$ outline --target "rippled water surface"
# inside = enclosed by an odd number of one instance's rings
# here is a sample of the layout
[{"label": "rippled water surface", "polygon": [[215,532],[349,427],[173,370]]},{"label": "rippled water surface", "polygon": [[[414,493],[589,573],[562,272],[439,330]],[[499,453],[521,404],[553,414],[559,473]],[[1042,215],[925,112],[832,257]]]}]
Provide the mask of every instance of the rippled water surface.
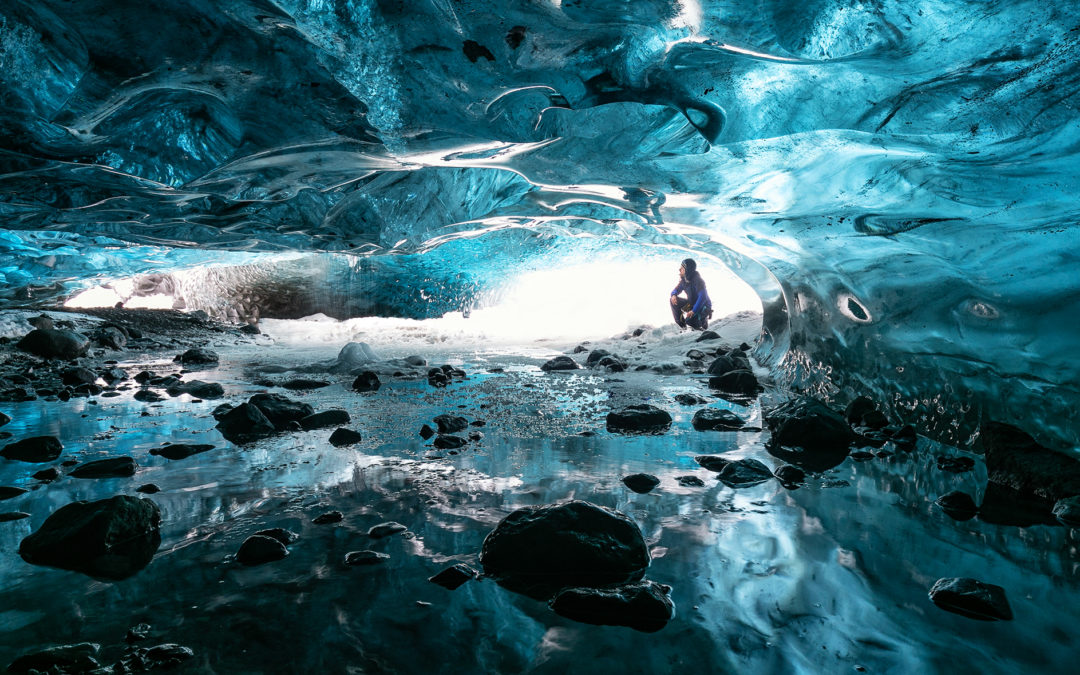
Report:
[{"label": "rippled water surface", "polygon": [[[697,432],[689,424],[695,409],[673,402],[678,392],[708,393],[699,375],[542,373],[543,355],[442,354],[470,375],[442,390],[420,380],[391,379],[375,394],[352,393],[343,377],[324,390],[287,394],[321,408],[344,407],[365,439],[358,445],[336,449],[325,442],[330,430],[291,433],[240,447],[221,439],[210,413],[221,401],[194,402],[187,395],[148,405],[121,397],[8,404],[13,435],[54,434],[64,440],[66,457],[85,459],[129,453],[142,465],[134,478],[84,480],[68,477],[36,486],[25,463],[0,462],[0,484],[36,487],[1,506],[32,513],[32,518],[0,524],[0,649],[6,660],[37,648],[80,641],[101,642],[104,663],[120,656],[126,629],[143,621],[153,626],[149,643],[178,642],[196,652],[184,672],[810,672],[954,672],[960,663],[973,672],[1069,672],[1079,645],[1071,630],[1079,600],[1077,531],[1047,525],[1024,529],[949,518],[931,502],[955,488],[981,496],[985,470],[956,475],[936,469],[935,455],[958,453],[921,438],[917,451],[861,462],[852,459],[790,491],[773,481],[736,491],[693,462],[694,455],[727,453],[780,465],[762,446],[768,432]],[[558,617],[543,604],[480,578],[450,592],[427,579],[456,561],[475,565],[484,536],[512,509],[581,498],[619,510],[638,523],[654,556],[646,578],[671,586],[677,616],[657,634],[582,624]],[[148,567],[123,582],[100,582],[74,572],[28,565],[16,553],[19,541],[68,501],[126,494],[151,481],[163,489],[151,497],[163,510],[162,545]],[[966,575],[1005,587],[1016,619],[1010,622],[980,622],[940,610],[926,596],[935,579]],[[676,423],[662,436],[619,436],[604,431],[604,417],[612,409],[645,400],[673,412]],[[265,388],[249,384],[262,364],[290,363],[288,354],[267,346],[196,377],[224,383],[230,402]],[[431,448],[416,432],[444,411],[483,421],[483,437],[454,456]],[[274,526],[300,534],[285,560],[244,568],[231,559],[247,535]],[[164,441],[213,443],[216,449],[175,462],[147,454]],[[345,567],[345,553],[364,549],[386,552],[390,561],[372,567]],[[662,481],[650,494],[633,494],[620,479],[636,471],[654,474]],[[408,532],[375,541],[367,528],[391,519],[407,526]],[[745,408],[718,399],[709,405],[731,409],[760,427],[760,403]],[[312,518],[333,509],[345,514],[339,525],[315,525]],[[705,487],[681,487],[675,477],[698,475]],[[159,360],[149,364],[168,373],[176,367]]]}]

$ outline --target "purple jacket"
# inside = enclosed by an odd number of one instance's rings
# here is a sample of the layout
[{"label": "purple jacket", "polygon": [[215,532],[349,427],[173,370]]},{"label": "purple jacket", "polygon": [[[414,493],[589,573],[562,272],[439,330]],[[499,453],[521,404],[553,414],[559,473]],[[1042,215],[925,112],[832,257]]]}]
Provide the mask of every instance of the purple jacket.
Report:
[{"label": "purple jacket", "polygon": [[687,301],[693,305],[692,310],[695,315],[699,314],[705,309],[711,308],[711,301],[708,295],[705,282],[700,275],[695,272],[691,278],[679,281],[680,282],[671,293],[671,296],[677,296],[681,292],[685,291],[687,297]]}]

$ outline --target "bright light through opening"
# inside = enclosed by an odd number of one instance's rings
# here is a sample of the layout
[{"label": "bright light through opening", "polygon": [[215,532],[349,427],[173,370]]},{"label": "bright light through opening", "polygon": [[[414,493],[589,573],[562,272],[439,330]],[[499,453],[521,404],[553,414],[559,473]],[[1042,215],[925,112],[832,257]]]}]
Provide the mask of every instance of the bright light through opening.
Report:
[{"label": "bright light through opening", "polygon": [[[537,271],[523,275],[504,296],[501,305],[474,311],[469,321],[475,330],[496,339],[514,341],[541,339],[573,339],[608,336],[641,325],[658,326],[673,322],[668,297],[678,282],[679,259],[591,263],[553,270]],[[706,283],[714,307],[713,320],[741,311],[761,312],[761,303],[754,291],[724,266],[699,259],[699,270]]]}]

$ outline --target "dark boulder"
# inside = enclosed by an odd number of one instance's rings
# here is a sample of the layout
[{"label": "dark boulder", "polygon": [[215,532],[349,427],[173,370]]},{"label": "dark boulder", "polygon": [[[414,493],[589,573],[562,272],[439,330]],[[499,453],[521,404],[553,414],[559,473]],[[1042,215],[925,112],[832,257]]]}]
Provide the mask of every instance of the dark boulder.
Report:
[{"label": "dark boulder", "polygon": [[123,350],[126,346],[128,342],[128,337],[123,330],[115,326],[108,325],[100,328],[93,333],[93,340],[100,346],[115,350]]},{"label": "dark boulder", "polygon": [[139,465],[129,456],[121,456],[86,462],[76,467],[67,474],[73,477],[86,479],[120,477],[129,477],[134,475]]},{"label": "dark boulder", "polygon": [[172,444],[170,443],[150,450],[150,455],[161,456],[171,460],[178,460],[186,458],[193,455],[213,450],[216,446],[209,444]]},{"label": "dark boulder", "polygon": [[805,470],[790,464],[778,467],[773,474],[778,480],[782,486],[788,489],[793,489],[804,483],[806,478]]},{"label": "dark boulder", "polygon": [[711,388],[727,394],[748,397],[756,396],[759,390],[759,385],[756,377],[751,370],[733,370],[722,375],[710,377],[707,385]]},{"label": "dark boulder", "polygon": [[960,491],[952,491],[936,499],[935,503],[950,517],[958,521],[964,521],[969,520],[977,514],[978,509],[972,497],[967,493]]},{"label": "dark boulder", "polygon": [[129,378],[127,371],[121,368],[115,367],[102,371],[99,375],[103,380],[110,384],[123,381]]},{"label": "dark boulder", "polygon": [[312,519],[312,523],[319,525],[331,524],[341,522],[344,518],[343,512],[335,510],[321,514]]},{"label": "dark boulder", "polygon": [[648,493],[661,483],[659,478],[650,474],[639,473],[625,476],[622,481],[629,489],[637,493],[642,494]]},{"label": "dark boulder", "polygon": [[601,359],[612,355],[612,353],[604,349],[593,349],[586,358],[586,366],[591,367],[595,366]]},{"label": "dark boulder", "polygon": [[161,491],[160,487],[153,483],[149,483],[140,486],[136,488],[136,492],[147,494],[153,494],[157,493]]},{"label": "dark boulder", "polygon": [[262,332],[258,325],[249,323],[247,323],[239,328],[239,332],[243,334],[250,335],[258,335],[262,334]]},{"label": "dark boulder", "polygon": [[14,674],[27,674],[32,672],[43,673],[89,673],[98,669],[100,665],[96,658],[100,650],[100,645],[95,643],[80,643],[76,644],[59,646],[21,656],[8,665],[7,672]]},{"label": "dark boulder", "polygon": [[447,414],[442,414],[433,418],[439,434],[445,434],[452,433],[464,430],[468,427],[468,420],[464,417]]},{"label": "dark boulder", "polygon": [[17,348],[45,359],[55,358],[65,360],[73,360],[86,354],[90,346],[90,340],[84,335],[70,330],[44,329],[39,328],[32,331],[22,338],[17,344]]},{"label": "dark boulder", "polygon": [[746,369],[734,357],[724,354],[715,358],[710,364],[706,372],[712,376],[720,376],[734,371]]},{"label": "dark boulder", "polygon": [[54,467],[49,467],[49,468],[38,471],[31,475],[32,477],[46,483],[56,480],[60,477],[60,472],[58,468]]},{"label": "dark boulder", "polygon": [[718,479],[726,485],[733,488],[747,487],[759,484],[773,478],[772,472],[768,466],[756,459],[746,458],[728,463],[718,475]]},{"label": "dark boulder", "polygon": [[855,436],[845,419],[820,401],[809,397],[790,400],[766,413],[765,421],[772,431],[768,449],[770,454],[807,470],[819,472],[835,467],[846,459]]},{"label": "dark boulder", "polygon": [[694,458],[698,464],[709,471],[718,472],[722,471],[732,460],[720,456],[712,455],[699,455]]},{"label": "dark boulder", "polygon": [[271,528],[258,531],[253,534],[268,537],[278,541],[284,546],[288,546],[298,539],[299,535],[289,530],[280,528]]},{"label": "dark boulder", "polygon": [[6,414],[0,411],[0,427],[4,426],[11,422],[12,418]]},{"label": "dark boulder", "polygon": [[249,403],[244,403],[230,409],[218,418],[218,422],[216,426],[225,438],[236,443],[247,442],[268,435],[273,434],[276,430],[274,425],[269,421],[260,408]]},{"label": "dark boulder", "polygon": [[291,423],[296,422],[314,413],[314,408],[309,404],[290,399],[283,395],[270,393],[262,393],[250,397],[248,403],[258,408],[277,431],[284,431],[290,429]]},{"label": "dark boulder", "polygon": [[366,566],[379,564],[387,561],[391,558],[388,554],[371,550],[363,550],[359,551],[354,551],[346,553],[344,560],[344,564],[348,566]]},{"label": "dark boulder", "polygon": [[467,443],[467,439],[454,435],[439,434],[435,439],[433,446],[440,449],[458,449],[462,447]]},{"label": "dark boulder", "polygon": [[938,607],[970,618],[987,621],[1002,620],[1012,620],[1013,615],[1003,588],[992,584],[988,584],[971,578],[942,578],[935,583],[929,593],[930,600]]},{"label": "dark boulder", "polygon": [[547,361],[541,366],[541,370],[546,371],[559,371],[580,369],[580,366],[570,357],[565,355],[561,355]]},{"label": "dark boulder", "polygon": [[330,444],[336,447],[341,447],[358,443],[362,441],[362,436],[359,432],[343,427],[335,430],[328,439]]},{"label": "dark boulder", "polygon": [[348,412],[342,409],[331,409],[325,411],[317,412],[302,418],[298,421],[303,430],[312,430],[347,424],[352,420]]},{"label": "dark boulder", "polygon": [[444,371],[438,368],[433,368],[428,371],[428,375],[427,377],[429,385],[436,387],[445,387],[450,383],[451,379]]},{"label": "dark boulder", "polygon": [[399,523],[393,521],[389,521],[372,526],[368,531],[368,536],[372,538],[382,538],[407,531],[407,527]]},{"label": "dark boulder", "polygon": [[411,355],[404,358],[405,362],[410,365],[416,367],[423,367],[427,365],[427,361],[422,357],[418,355]]},{"label": "dark boulder", "polygon": [[693,475],[676,476],[676,480],[679,485],[685,487],[705,487],[705,482],[700,478]]},{"label": "dark boulder", "polygon": [[608,413],[606,424],[608,432],[625,433],[655,433],[662,432],[668,429],[673,421],[671,415],[665,411],[654,406],[646,404],[630,405],[620,411]]},{"label": "dark boulder", "polygon": [[1048,501],[1052,503],[1064,498],[1080,494],[1080,460],[1044,447],[1022,430],[1005,424],[989,422],[982,425],[979,433],[985,452],[985,460],[989,481],[1009,487],[1026,496]]},{"label": "dark boulder", "polygon": [[607,356],[599,360],[596,365],[605,369],[610,372],[622,372],[627,369],[627,365],[617,357],[613,355]]},{"label": "dark boulder", "polygon": [[686,393],[675,395],[674,400],[681,405],[689,406],[705,404],[709,402],[708,398],[696,394]]},{"label": "dark boulder", "polygon": [[219,355],[212,351],[204,348],[192,348],[175,357],[174,361],[177,361],[187,368],[198,367],[210,367],[219,364]]},{"label": "dark boulder", "polygon": [[462,585],[478,576],[478,572],[469,566],[462,563],[458,563],[445,569],[427,580],[449,590],[455,590]]},{"label": "dark boulder", "polygon": [[147,499],[121,495],[93,502],[78,501],[62,507],[48,517],[38,530],[22,540],[19,549],[20,556],[28,563],[54,567],[80,572],[95,578],[114,580],[124,579],[136,573],[149,563],[160,544],[160,510],[155,503]]},{"label": "dark boulder", "polygon": [[732,411],[718,408],[705,408],[696,412],[692,419],[691,424],[696,430],[703,431],[709,430],[726,431],[737,430],[745,425],[745,421]]},{"label": "dark boulder", "polygon": [[971,457],[960,456],[948,457],[950,456],[937,456],[936,461],[937,469],[953,473],[961,473],[973,470],[975,463]]},{"label": "dark boulder", "polygon": [[550,606],[558,614],[572,620],[590,624],[624,626],[643,632],[655,632],[665,627],[675,614],[675,607],[669,596],[671,588],[648,580],[612,588],[569,588],[562,591],[551,601]]},{"label": "dark boulder", "polygon": [[164,400],[164,396],[150,389],[143,389],[136,392],[132,397],[136,400],[147,403],[159,402]]},{"label": "dark boulder", "polygon": [[357,375],[353,382],[352,387],[354,391],[361,392],[370,392],[377,391],[381,386],[381,382],[378,374],[373,371],[363,371]]},{"label": "dark boulder", "polygon": [[214,399],[222,397],[225,394],[222,385],[215,383],[210,383],[199,380],[193,380],[188,382],[182,382],[172,385],[166,390],[169,395],[174,397],[184,394],[200,399]]},{"label": "dark boulder", "polygon": [[484,540],[480,557],[484,571],[506,587],[535,597],[550,598],[557,590],[570,586],[603,586],[640,580],[650,561],[649,551],[637,525],[624,514],[586,502],[576,500],[560,504],[521,508],[506,516]]},{"label": "dark boulder", "polygon": [[252,535],[245,540],[236,554],[236,560],[243,565],[252,566],[267,563],[285,558],[289,553],[286,547],[282,542],[275,538],[263,535]]},{"label": "dark boulder", "polygon": [[94,384],[99,376],[93,371],[84,367],[79,366],[65,369],[60,374],[62,384],[70,386],[77,386],[83,384]]},{"label": "dark boulder", "polygon": [[145,672],[159,669],[163,670],[174,668],[194,657],[193,650],[178,644],[166,643],[147,648],[139,648],[128,651],[113,668],[112,672],[123,673]]},{"label": "dark boulder", "polygon": [[437,433],[429,424],[423,424],[419,432],[419,434],[423,440],[428,440]]},{"label": "dark boulder", "polygon": [[63,451],[63,445],[55,436],[39,436],[24,439],[4,446],[0,451],[0,455],[6,459],[34,463],[48,462],[57,459]]},{"label": "dark boulder", "polygon": [[721,336],[714,331],[710,330],[704,330],[701,334],[694,342],[698,342],[721,339]]},{"label": "dark boulder", "polygon": [[8,522],[25,519],[30,517],[30,513],[20,512],[0,512],[0,522]]}]

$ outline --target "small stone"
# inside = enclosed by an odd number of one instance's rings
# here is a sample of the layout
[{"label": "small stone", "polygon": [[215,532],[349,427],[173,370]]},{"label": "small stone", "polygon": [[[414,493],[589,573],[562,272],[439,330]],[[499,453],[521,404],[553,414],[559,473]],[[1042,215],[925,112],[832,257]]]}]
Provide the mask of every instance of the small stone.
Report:
[{"label": "small stone", "polygon": [[362,442],[362,436],[359,432],[343,427],[335,430],[329,438],[329,443],[336,447],[340,447],[357,443]]},{"label": "small stone", "polygon": [[759,484],[773,478],[771,470],[764,464],[757,460],[748,458],[730,462],[718,475],[719,480],[729,487],[736,488],[748,487]]},{"label": "small stone", "polygon": [[1013,615],[1003,588],[992,584],[988,584],[972,578],[942,578],[935,583],[928,594],[932,602],[943,609],[974,619],[987,621],[1002,620],[1012,620]]},{"label": "small stone", "polygon": [[645,580],[635,583],[613,588],[570,588],[562,590],[551,602],[551,608],[558,614],[579,622],[600,625],[612,625],[625,626],[644,632],[655,632],[663,628],[674,617],[675,611],[674,605],[669,596],[670,587]]},{"label": "small stone", "polygon": [[202,366],[212,366],[219,364],[219,358],[217,354],[210,350],[202,348],[192,348],[177,356],[174,360],[182,363],[185,367]]},{"label": "small stone", "polygon": [[282,559],[288,555],[288,551],[282,542],[272,537],[261,535],[252,535],[245,540],[236,555],[237,561],[244,565],[251,566],[262,564]]},{"label": "small stone", "polygon": [[161,456],[171,460],[178,460],[186,458],[193,455],[213,450],[216,446],[209,444],[167,444],[158,448],[151,448],[150,455]]},{"label": "small stone", "polygon": [[80,465],[68,473],[71,477],[89,479],[133,476],[139,466],[131,456],[122,456],[92,461]]},{"label": "small stone", "polygon": [[774,474],[776,477],[785,488],[791,489],[805,482],[806,475],[804,470],[793,465],[782,465],[775,470]]},{"label": "small stone", "polygon": [[0,486],[0,501],[14,498],[19,496],[28,492],[28,490],[23,488],[12,486]]},{"label": "small stone", "polygon": [[455,435],[438,435],[433,443],[434,447],[441,449],[458,449],[462,447],[467,443],[466,439]]},{"label": "small stone", "polygon": [[282,528],[270,528],[255,532],[254,535],[269,537],[279,541],[282,545],[287,546],[299,539],[299,535],[289,530]]},{"label": "small stone", "polygon": [[447,414],[442,414],[435,417],[433,421],[435,422],[438,433],[443,434],[447,434],[465,430],[468,426],[468,420],[464,417]]},{"label": "small stone", "polygon": [[561,355],[551,359],[543,364],[540,368],[544,371],[562,371],[579,369],[581,367],[570,357],[565,355]]},{"label": "small stone", "polygon": [[324,411],[314,413],[299,420],[300,427],[304,430],[312,430],[345,424],[348,424],[351,420],[349,413],[342,409],[331,409]]},{"label": "small stone", "polygon": [[745,421],[736,414],[729,410],[716,408],[705,408],[696,412],[692,419],[691,424],[698,431],[712,430],[721,431],[736,431],[745,425]]},{"label": "small stone", "polygon": [[153,494],[157,493],[161,491],[160,487],[153,483],[149,483],[143,485],[136,488],[136,492],[147,494]]},{"label": "small stone", "polygon": [[424,424],[421,428],[419,434],[425,441],[435,435],[435,431],[429,424]]},{"label": "small stone", "polygon": [[0,513],[0,522],[9,522],[23,519],[31,517],[29,513],[21,512],[15,511],[17,512],[6,512]]},{"label": "small stone", "polygon": [[141,623],[128,629],[125,639],[126,642],[131,643],[144,640],[148,637],[151,630],[150,624],[145,623]]},{"label": "small stone", "polygon": [[306,390],[312,390],[326,387],[330,385],[330,382],[323,380],[319,380],[304,378],[296,378],[283,382],[280,386],[286,389],[297,391]]},{"label": "small stone", "polygon": [[320,515],[313,518],[312,522],[317,525],[330,524],[341,522],[344,517],[342,512],[334,510]]},{"label": "small stone", "polygon": [[722,471],[732,460],[713,455],[701,455],[694,458],[698,464],[709,471],[718,472]]},{"label": "small stone", "polygon": [[634,492],[642,494],[650,492],[653,489],[660,483],[660,479],[654,475],[639,473],[624,477],[622,480],[625,485]]},{"label": "small stone", "polygon": [[469,566],[462,563],[458,563],[441,571],[427,580],[441,586],[449,590],[454,590],[469,581],[474,579],[478,576],[478,572]]},{"label": "small stone", "polygon": [[671,415],[665,411],[649,404],[630,405],[620,411],[608,413],[606,424],[608,432],[627,433],[660,433],[668,429],[672,422]]},{"label": "small stone", "polygon": [[975,462],[972,458],[963,456],[957,457],[937,456],[937,466],[939,469],[953,473],[961,473],[973,470]]},{"label": "small stone", "polygon": [[700,478],[693,475],[685,475],[683,476],[676,477],[676,480],[680,486],[689,487],[705,487],[705,482]]},{"label": "small stone", "polygon": [[370,371],[362,371],[355,379],[352,385],[353,390],[359,392],[370,392],[377,391],[382,385],[377,373]]},{"label": "small stone", "polygon": [[389,521],[371,527],[368,531],[368,536],[372,538],[382,538],[406,531],[407,527],[397,522]]},{"label": "small stone", "polygon": [[967,493],[960,491],[952,491],[938,498],[935,502],[946,514],[955,520],[962,521],[971,520],[977,513],[978,509],[972,497]]},{"label": "small stone", "polygon": [[371,550],[363,550],[359,551],[354,551],[346,553],[344,560],[344,564],[348,566],[364,566],[378,564],[388,561],[390,557],[388,554]]}]

